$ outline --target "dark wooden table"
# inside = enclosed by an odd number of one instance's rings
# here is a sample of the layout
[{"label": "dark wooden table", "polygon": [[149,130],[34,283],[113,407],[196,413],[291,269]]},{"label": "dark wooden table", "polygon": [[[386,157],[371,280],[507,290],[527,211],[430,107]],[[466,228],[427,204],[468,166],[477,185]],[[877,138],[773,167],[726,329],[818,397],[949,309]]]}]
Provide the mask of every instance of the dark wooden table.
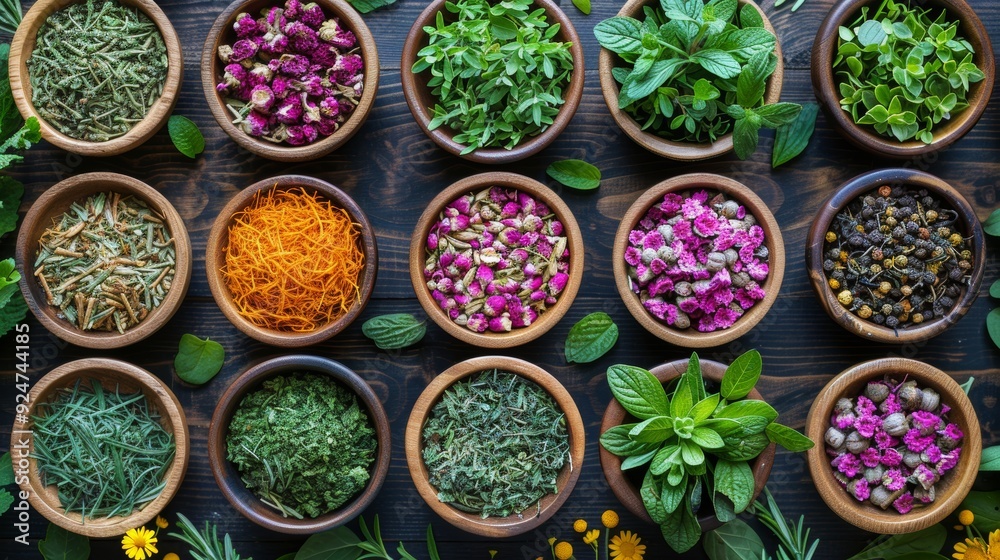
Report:
[{"label": "dark wooden table", "polygon": [[[450,182],[487,169],[446,154],[424,136],[409,114],[400,88],[399,61],[404,37],[425,2],[407,0],[365,17],[378,42],[383,70],[376,108],[359,134],[342,149],[312,164],[280,164],[255,157],[232,142],[215,123],[206,106],[199,78],[200,53],[211,22],[226,5],[225,0],[167,0],[160,3],[181,36],[186,67],[183,91],[175,112],[195,119],[207,137],[207,153],[191,161],[175,151],[165,130],[123,157],[82,159],[44,143],[32,149],[15,174],[27,186],[22,212],[49,186],[74,174],[107,170],[135,176],[161,191],[177,208],[188,226],[196,260],[190,292],[179,313],[161,332],[144,342],[112,354],[156,373],[171,386],[186,410],[193,442],[191,462],[181,491],[165,511],[169,519],[180,511],[200,525],[207,519],[232,536],[241,555],[266,560],[297,549],[304,540],[266,531],[244,519],[222,497],[210,472],[205,448],[210,418],[219,395],[250,361],[282,353],[245,337],[229,324],[213,301],[206,281],[204,260],[207,232],[220,209],[238,190],[258,180],[285,173],[311,174],[341,187],[363,206],[377,231],[381,262],[375,294],[363,316],[336,339],[301,351],[340,360],[366,378],[383,400],[393,426],[393,460],[385,487],[364,516],[379,514],[386,539],[403,541],[421,558],[426,527],[433,522],[443,559],[487,560],[491,548],[504,560],[548,558],[547,536],[572,539],[581,559],[588,557],[570,526],[579,517],[598,524],[601,512],[611,507],[622,513],[621,528],[637,531],[648,545],[647,559],[674,557],[655,529],[626,514],[605,483],[598,460],[598,422],[610,398],[603,373],[610,364],[627,363],[647,367],[690,355],[688,351],[663,343],[643,330],[621,304],[611,271],[612,236],[625,209],[641,192],[663,179],[689,172],[715,172],[747,183],[769,204],[782,228],[789,259],[780,298],[761,324],[733,344],[701,352],[702,357],[727,362],[746,349],[757,348],[763,353],[765,375],[758,387],[790,426],[802,428],[811,400],[833,375],[858,362],[896,354],[926,361],[952,374],[960,382],[977,377],[971,396],[982,421],[985,446],[1000,443],[997,405],[1000,394],[1000,354],[985,334],[985,318],[992,306],[987,290],[999,270],[992,252],[980,300],[957,326],[928,343],[901,347],[867,343],[838,327],[823,313],[806,276],[803,251],[807,230],[822,200],[847,179],[870,169],[898,165],[857,151],[832,130],[822,115],[808,153],[776,171],[770,168],[771,135],[765,136],[755,157],[743,163],[730,156],[701,163],[681,163],[659,158],[637,147],[611,120],[600,92],[593,25],[618,11],[622,2],[595,0],[593,14],[585,17],[566,0],[560,2],[575,23],[585,47],[587,79],[583,102],[572,123],[551,147],[524,162],[500,167],[545,181],[544,168],[560,158],[583,158],[600,166],[604,179],[598,192],[582,193],[556,187],[580,222],[587,245],[585,283],[570,312],[558,326],[537,341],[504,353],[533,361],[557,376],[575,397],[587,427],[587,451],[580,483],[560,512],[539,531],[501,542],[464,534],[433,515],[412,486],[403,454],[403,430],[412,404],[431,378],[457,361],[487,353],[456,341],[432,324],[423,343],[400,352],[381,352],[361,334],[361,321],[378,314],[401,311],[422,315],[407,274],[408,239],[425,204]],[[1000,106],[992,105],[972,133],[934,161],[904,163],[922,167],[952,183],[972,201],[982,219],[1000,202]],[[801,455],[779,452],[768,485],[787,516],[806,515],[806,523],[823,542],[818,558],[845,558],[873,537],[843,522],[818,498]],[[812,101],[808,61],[814,34],[834,0],[808,0],[795,14],[766,0],[761,3],[777,30],[786,60],[783,100],[801,102]],[[596,364],[567,366],[561,350],[571,324],[598,309],[610,313],[622,331],[616,347]],[[220,341],[228,354],[224,370],[205,388],[182,385],[171,369],[180,336],[188,332]],[[64,344],[30,318],[32,380],[66,361],[105,354]],[[0,448],[6,446],[14,409],[13,342],[9,335],[0,344]],[[31,548],[15,544],[10,513],[0,520],[0,555],[10,558],[39,558],[35,542],[44,535],[46,521],[36,512],[31,517]],[[995,38],[1000,37],[1000,5],[989,0],[969,0]],[[93,558],[119,558],[120,546],[114,539],[92,542]],[[186,546],[162,537],[158,550],[188,557]],[[10,235],[0,245],[0,256],[14,254]],[[684,557],[703,558],[700,546]]]}]

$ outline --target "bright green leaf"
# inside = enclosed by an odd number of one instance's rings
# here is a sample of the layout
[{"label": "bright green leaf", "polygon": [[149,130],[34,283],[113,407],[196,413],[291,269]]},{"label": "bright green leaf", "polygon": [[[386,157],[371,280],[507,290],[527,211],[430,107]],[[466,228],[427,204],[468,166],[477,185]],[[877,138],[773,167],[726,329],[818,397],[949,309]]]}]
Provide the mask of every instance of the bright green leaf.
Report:
[{"label": "bright green leaf", "polygon": [[420,321],[411,314],[399,313],[378,316],[368,319],[362,326],[362,332],[368,338],[374,341],[377,347],[384,350],[402,349],[418,343],[426,334],[426,321]]},{"label": "bright green leaf", "polygon": [[39,541],[38,547],[44,560],[87,560],[90,556],[90,543],[87,537],[70,532],[51,522],[46,531],[46,535],[44,540]]},{"label": "bright green leaf", "polygon": [[767,426],[766,431],[767,437],[773,442],[792,452],[802,452],[812,448],[815,445],[813,441],[796,430],[778,423],[773,422]]},{"label": "bright green leaf", "polygon": [[591,0],[573,0],[573,5],[577,7],[580,11],[586,15],[589,15],[591,12]]},{"label": "bright green leaf", "polygon": [[994,308],[987,316],[987,330],[990,337],[994,344],[1000,349],[1000,308]]},{"label": "bright green leaf", "polygon": [[664,416],[668,414],[670,409],[666,393],[661,383],[648,371],[637,367],[625,365],[615,365],[608,368],[607,377],[612,393],[622,406],[631,414],[640,420],[644,420],[657,416]]},{"label": "bright green leaf", "polygon": [[703,540],[703,545],[709,560],[760,560],[765,552],[763,542],[754,530],[745,522],[739,519],[735,519],[716,529],[706,533]]},{"label": "bright green leaf", "polygon": [[223,347],[217,342],[208,339],[202,340],[192,334],[184,334],[181,338],[178,351],[174,363],[176,373],[183,381],[196,385],[201,385],[211,380],[221,369],[224,363],[225,355]]},{"label": "bright green leaf", "polygon": [[190,158],[194,158],[199,154],[203,152],[205,148],[205,139],[198,127],[192,120],[180,115],[172,115],[168,121],[168,131],[171,139],[178,151]]},{"label": "bright green leaf", "polygon": [[580,190],[592,190],[599,187],[601,179],[601,172],[597,167],[585,161],[577,159],[567,159],[554,162],[545,170],[548,175],[560,183],[568,187]]},{"label": "bright green leaf", "polygon": [[295,560],[353,560],[359,557],[363,551],[358,546],[361,541],[355,533],[345,526],[341,526],[318,533],[309,537],[295,555]]},{"label": "bright green leaf", "polygon": [[814,132],[819,109],[818,103],[808,103],[803,105],[801,111],[793,122],[778,127],[775,136],[775,142],[772,154],[772,169],[786,163],[797,156],[805,150]]},{"label": "bright green leaf", "polygon": [[721,396],[728,400],[735,400],[744,398],[755,386],[762,372],[762,359],[760,353],[756,350],[750,350],[737,358],[727,367],[721,383]]},{"label": "bright green leaf", "polygon": [[362,14],[366,14],[372,11],[394,4],[396,0],[348,0],[351,5]]},{"label": "bright green leaf", "polygon": [[567,338],[564,352],[567,362],[588,363],[595,361],[605,355],[614,345],[618,339],[619,331],[617,326],[605,312],[595,312],[584,317],[571,328]]}]

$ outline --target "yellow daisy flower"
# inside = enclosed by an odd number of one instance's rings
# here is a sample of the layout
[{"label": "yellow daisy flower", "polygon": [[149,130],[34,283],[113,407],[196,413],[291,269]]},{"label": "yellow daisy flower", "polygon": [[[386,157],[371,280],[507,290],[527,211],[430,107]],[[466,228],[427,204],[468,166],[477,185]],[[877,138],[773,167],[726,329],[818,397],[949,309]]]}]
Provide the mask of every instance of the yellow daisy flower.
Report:
[{"label": "yellow daisy flower", "polygon": [[587,524],[586,520],[582,519],[577,519],[573,525],[573,529],[578,533],[583,533],[587,531],[588,524]]},{"label": "yellow daisy flower", "polygon": [[[966,538],[964,542],[959,542],[954,545],[955,553],[952,555],[955,560],[993,560],[1000,557],[1000,549],[996,549],[994,554],[990,554],[989,547],[981,538]],[[991,534],[991,541],[993,539]]]},{"label": "yellow daisy flower", "polygon": [[555,555],[558,560],[570,560],[573,556],[573,549],[572,545],[568,542],[559,542],[555,547]]},{"label": "yellow daisy flower", "polygon": [[139,528],[128,530],[122,539],[122,547],[128,557],[135,560],[144,560],[149,557],[158,552],[155,546],[157,540],[153,531],[140,526]]},{"label": "yellow daisy flower", "polygon": [[958,518],[960,523],[965,526],[972,525],[975,519],[974,513],[969,510],[962,510],[959,514]]},{"label": "yellow daisy flower", "polygon": [[611,557],[617,560],[641,560],[645,552],[646,546],[639,544],[641,540],[637,534],[634,534],[630,531],[623,531],[613,537],[609,546]]},{"label": "yellow daisy flower", "polygon": [[598,540],[601,532],[597,529],[592,530],[587,532],[583,538],[583,542],[588,545],[590,545]]},{"label": "yellow daisy flower", "polygon": [[602,523],[605,527],[609,529],[613,529],[617,527],[619,522],[619,516],[615,511],[611,510],[607,510],[602,514],[601,519]]}]

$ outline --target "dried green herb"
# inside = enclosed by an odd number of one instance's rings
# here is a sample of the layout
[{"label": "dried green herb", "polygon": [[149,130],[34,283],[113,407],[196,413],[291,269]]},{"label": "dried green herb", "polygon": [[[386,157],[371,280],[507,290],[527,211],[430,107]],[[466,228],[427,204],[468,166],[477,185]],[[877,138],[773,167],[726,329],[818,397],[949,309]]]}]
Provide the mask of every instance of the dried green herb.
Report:
[{"label": "dried green herb", "polygon": [[934,130],[968,108],[968,95],[971,85],[984,80],[984,74],[974,63],[975,49],[966,39],[958,35],[959,21],[950,19],[946,10],[937,11],[892,0],[884,0],[874,11],[868,6],[861,7],[859,16],[848,26],[839,28],[838,53],[832,65],[838,79],[842,110],[850,113],[855,123],[870,126],[881,135],[903,142],[915,139],[930,145],[934,138]]},{"label": "dried green herb", "polygon": [[571,328],[566,341],[565,350],[566,362],[587,363],[595,361],[608,352],[615,344],[619,335],[619,329],[610,316],[603,312],[595,312],[584,317]]},{"label": "dried green herb", "polygon": [[167,48],[156,24],[138,9],[124,6],[114,0],[86,0],[69,6],[50,15],[38,31],[36,44],[27,62],[32,89],[32,103],[42,118],[67,136],[93,142],[104,142],[124,135],[143,119],[162,93],[168,70]]},{"label": "dried green herb", "polygon": [[592,190],[599,187],[601,179],[601,172],[597,167],[585,161],[577,159],[568,159],[555,162],[545,170],[548,175],[560,183],[568,187],[580,190]]},{"label": "dried green herb", "polygon": [[772,153],[772,168],[775,168],[793,159],[805,150],[814,132],[819,106],[815,103],[807,103],[793,122],[782,125],[776,129],[774,147]]},{"label": "dried green herb", "polygon": [[34,265],[34,274],[45,294],[49,305],[58,308],[60,315],[81,330],[117,331],[122,334],[142,321],[162,303],[174,280],[176,261],[175,244],[162,216],[137,197],[112,191],[89,196],[86,201],[73,203],[67,212],[54,220],[54,225],[42,235]]},{"label": "dried green herb", "polygon": [[433,26],[424,27],[429,44],[419,51],[411,72],[429,74],[428,84],[437,100],[429,126],[431,130],[446,126],[456,131],[455,141],[466,146],[462,153],[467,154],[484,147],[502,147],[513,150],[523,139],[541,134],[551,125],[564,102],[564,89],[568,86],[573,69],[570,43],[555,41],[561,26],[549,22],[542,8],[533,9],[533,0],[509,0],[494,4],[486,0],[456,0],[445,5],[445,10],[454,16],[439,12]]},{"label": "dried green herb", "polygon": [[184,381],[192,384],[199,385],[206,383],[219,373],[224,364],[225,354],[223,347],[217,342],[208,339],[202,340],[192,334],[184,334],[180,340],[178,352],[175,358],[174,365],[177,375]]},{"label": "dried green herb", "polygon": [[[206,521],[204,530],[199,532],[190,520],[181,513],[177,513],[177,526],[181,529],[182,533],[169,533],[168,535],[178,539],[190,546],[192,556],[197,560],[240,560],[241,558],[234,548],[229,534],[224,534],[224,539],[220,541],[217,534],[217,527]],[[251,557],[244,560],[252,560]]]},{"label": "dried green herb", "polygon": [[172,115],[168,121],[168,131],[172,141],[176,148],[183,154],[192,159],[205,150],[205,138],[196,124],[186,117],[179,115]]},{"label": "dried green herb", "polygon": [[107,390],[97,381],[80,379],[73,386],[59,389],[51,401],[38,404],[38,414],[32,417],[34,454],[43,484],[57,486],[60,503],[67,512],[81,513],[87,519],[125,515],[144,506],[159,496],[166,484],[164,477],[173,462],[175,451],[174,436],[161,425],[159,412],[152,407],[143,393],[124,393],[117,387],[112,391]]},{"label": "dried green herb", "polygon": [[438,490],[438,499],[462,511],[479,514],[484,518],[492,516],[503,517],[524,511],[537,504],[542,497],[557,491],[556,478],[568,461],[572,469],[565,416],[553,398],[540,386],[520,376],[498,370],[489,370],[476,375],[469,380],[455,383],[444,392],[440,402],[435,405],[423,429],[423,458],[429,472],[430,484]]},{"label": "dried green herb", "polygon": [[417,343],[426,335],[426,321],[418,321],[412,314],[400,313],[383,315],[371,318],[362,325],[363,334],[374,342],[378,348],[387,350],[405,348]]},{"label": "dried green herb", "polygon": [[361,407],[355,394],[329,376],[310,373],[295,373],[275,377],[264,382],[261,387],[245,396],[230,421],[227,439],[227,459],[236,465],[246,486],[266,504],[278,510],[285,516],[314,518],[339,508],[365,488],[370,477],[370,467],[375,458],[377,442],[371,421]]}]

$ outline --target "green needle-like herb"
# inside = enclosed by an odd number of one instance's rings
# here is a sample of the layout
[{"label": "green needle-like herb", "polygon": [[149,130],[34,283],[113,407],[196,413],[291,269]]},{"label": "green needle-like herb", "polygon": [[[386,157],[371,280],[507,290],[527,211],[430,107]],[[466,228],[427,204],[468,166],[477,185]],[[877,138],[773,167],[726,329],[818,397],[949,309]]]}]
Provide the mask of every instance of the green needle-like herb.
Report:
[{"label": "green needle-like herb", "polygon": [[[181,529],[182,533],[169,533],[168,535],[188,544],[191,548],[190,552],[196,560],[241,560],[240,556],[234,549],[229,534],[225,534],[223,541],[218,540],[217,528],[206,520],[204,531],[199,532],[186,516],[178,512],[177,526]],[[244,560],[252,560],[251,557]]]},{"label": "green needle-like herb", "polygon": [[13,35],[21,21],[23,16],[20,0],[0,0],[0,31],[8,34]]},{"label": "green needle-like herb", "polygon": [[811,560],[815,553],[820,541],[816,539],[810,543],[809,537],[810,529],[804,529],[804,516],[800,516],[797,524],[789,524],[781,512],[769,490],[764,488],[765,502],[755,501],[752,512],[778,539],[780,544],[777,550],[777,560]]},{"label": "green needle-like herb", "polygon": [[89,519],[126,515],[154,500],[165,487],[164,477],[174,459],[175,445],[174,436],[161,425],[159,413],[149,405],[144,393],[122,393],[117,386],[113,392],[105,390],[97,380],[78,380],[72,388],[59,389],[53,399],[38,406],[38,414],[33,416],[34,454],[43,483],[57,485],[60,503],[67,512],[79,513]]},{"label": "green needle-like herb", "polygon": [[497,370],[490,370],[449,387],[435,406],[423,430],[424,447],[423,457],[428,469],[431,483],[438,491],[438,499],[460,510],[481,515],[502,517],[521,512],[535,505],[545,495],[556,492],[556,478],[566,464],[571,463],[565,416],[553,398],[540,386],[517,375]]}]

